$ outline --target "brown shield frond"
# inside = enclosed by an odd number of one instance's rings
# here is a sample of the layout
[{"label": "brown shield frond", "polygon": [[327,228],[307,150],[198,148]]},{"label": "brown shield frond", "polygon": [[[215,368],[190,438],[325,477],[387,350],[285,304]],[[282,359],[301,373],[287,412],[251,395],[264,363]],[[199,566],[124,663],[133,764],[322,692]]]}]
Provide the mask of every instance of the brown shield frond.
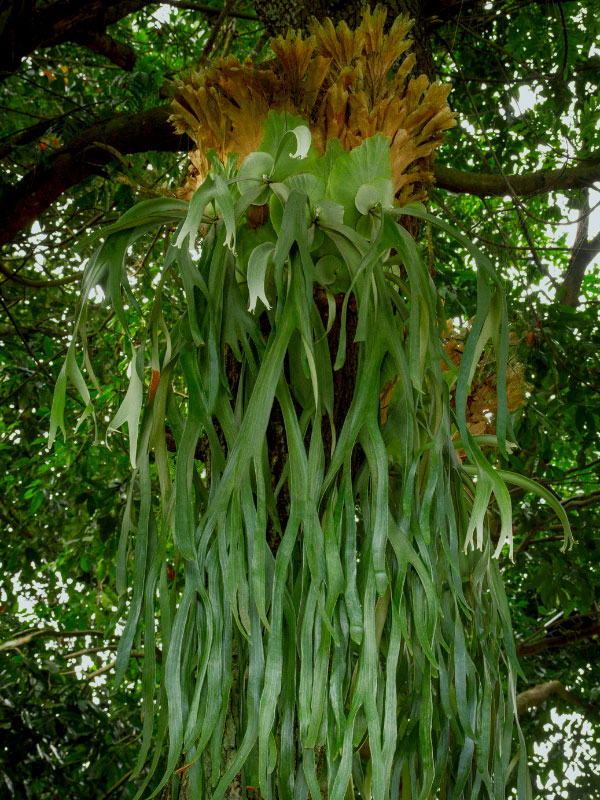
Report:
[{"label": "brown shield frond", "polygon": [[407,37],[413,23],[407,16],[398,17],[389,30],[385,31],[386,9],[379,5],[372,13],[368,8],[359,27],[354,32],[343,22],[335,27],[329,18],[322,23],[313,22],[308,38],[297,32],[271,40],[274,59],[258,66],[249,59],[242,63],[234,57],[222,59],[178,84],[173,107],[172,120],[178,132],[189,134],[197,146],[185,184],[177,194],[188,199],[206,175],[206,152],[213,148],[222,159],[229,153],[237,154],[239,161],[258,147],[268,110],[286,110],[305,119],[312,132],[315,146],[321,155],[329,139],[338,138],[347,151],[379,131],[390,138],[395,195],[399,204],[426,199],[428,187],[433,181],[432,164],[445,132],[456,123],[447,101],[451,86],[430,82],[425,75],[410,78],[415,62],[415,55],[408,52],[411,42]]}]

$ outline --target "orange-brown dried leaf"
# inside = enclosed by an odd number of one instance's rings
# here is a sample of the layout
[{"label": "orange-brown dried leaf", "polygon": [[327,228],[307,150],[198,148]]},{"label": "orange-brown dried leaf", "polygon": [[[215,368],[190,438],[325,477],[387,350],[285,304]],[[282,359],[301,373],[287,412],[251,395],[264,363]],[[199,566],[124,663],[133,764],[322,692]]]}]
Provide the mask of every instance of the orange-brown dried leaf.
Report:
[{"label": "orange-brown dried leaf", "polygon": [[302,111],[304,116],[314,122],[319,115],[319,109],[323,99],[326,89],[326,80],[331,64],[331,59],[323,56],[316,56],[309,64],[307,70],[302,99]]},{"label": "orange-brown dried leaf", "polygon": [[285,109],[306,119],[311,129],[316,148],[322,154],[329,139],[338,138],[347,151],[379,131],[390,138],[393,176],[396,201],[402,204],[426,198],[428,186],[433,182],[432,164],[445,131],[454,125],[454,116],[446,103],[450,87],[438,83],[430,84],[424,75],[407,80],[416,60],[413,53],[407,55],[391,78],[388,72],[410,45],[407,34],[412,24],[405,16],[396,19],[389,31],[385,32],[386,9],[379,5],[373,12],[367,10],[359,28],[352,32],[344,22],[335,27],[330,20],[313,23],[309,39],[296,34],[275,38],[272,43],[275,59],[257,66],[248,58],[242,65],[234,56],[214,62],[211,67],[190,76],[186,85],[179,83],[172,116],[176,129],[189,134],[203,154],[212,147],[222,158],[234,151],[242,158],[257,148],[268,111]]},{"label": "orange-brown dried leaf", "polygon": [[388,409],[393,391],[399,380],[399,375],[397,375],[392,379],[388,380],[380,393],[380,423],[382,428],[386,424],[388,416]]},{"label": "orange-brown dried leaf", "polygon": [[360,27],[355,32],[351,31],[346,23],[342,21],[335,27],[328,17],[323,23],[316,22],[309,26],[309,32],[315,37],[317,44],[317,53],[331,59],[335,67],[339,70],[351,65],[359,58],[363,50],[364,40],[364,35]]}]

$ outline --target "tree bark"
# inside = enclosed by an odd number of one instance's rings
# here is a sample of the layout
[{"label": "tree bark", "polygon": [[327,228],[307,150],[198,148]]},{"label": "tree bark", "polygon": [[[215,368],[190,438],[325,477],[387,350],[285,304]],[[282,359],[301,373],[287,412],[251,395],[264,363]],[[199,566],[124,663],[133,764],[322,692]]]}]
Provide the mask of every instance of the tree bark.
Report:
[{"label": "tree bark", "polygon": [[569,264],[566,271],[562,286],[563,291],[561,303],[568,306],[577,307],[583,281],[587,267],[600,251],[600,232],[588,242],[590,209],[589,200],[589,191],[584,189],[581,193],[579,208],[580,215],[573,248]]},{"label": "tree bark", "polygon": [[467,193],[482,197],[509,196],[506,180],[510,183],[514,194],[518,196],[532,196],[549,192],[571,190],[589,186],[600,179],[600,157],[596,157],[581,162],[574,167],[564,167],[552,170],[543,170],[521,175],[503,175],[465,172],[443,165],[435,165],[434,169],[437,185],[441,188],[456,193]]},{"label": "tree bark", "polygon": [[99,31],[92,31],[90,32],[84,32],[74,35],[73,40],[96,54],[104,56],[117,66],[126,71],[132,71],[136,63],[137,55],[133,49],[128,45],[122,42],[116,40],[105,32]]},{"label": "tree bark", "polygon": [[549,649],[560,649],[581,640],[600,636],[600,624],[594,624],[580,630],[562,635],[547,637],[539,641],[528,644],[518,645],[516,649],[519,658],[537,654]]},{"label": "tree bark", "polygon": [[575,307],[579,304],[579,298],[584,277],[587,268],[595,257],[600,253],[600,232],[592,240],[586,241],[572,253],[571,259],[564,278],[563,285],[564,293],[561,301],[563,305]]}]

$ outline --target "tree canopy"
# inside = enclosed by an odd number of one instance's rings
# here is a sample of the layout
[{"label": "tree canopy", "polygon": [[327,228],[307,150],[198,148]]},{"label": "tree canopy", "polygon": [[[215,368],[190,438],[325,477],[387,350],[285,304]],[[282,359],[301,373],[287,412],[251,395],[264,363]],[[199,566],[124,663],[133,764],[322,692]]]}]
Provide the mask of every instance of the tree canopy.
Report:
[{"label": "tree canopy", "polygon": [[[2,323],[0,447],[3,459],[0,513],[3,522],[0,630],[0,777],[9,796],[50,798],[55,796],[134,797],[140,779],[129,781],[141,740],[142,641],[135,641],[123,684],[112,689],[118,634],[117,550],[128,499],[129,443],[122,432],[105,433],[128,388],[129,345],[100,286],[91,293],[87,337],[101,389],[95,396],[96,417],[47,451],[53,390],[70,341],[83,266],[95,247],[88,235],[106,227],[140,200],[181,195],[187,181],[191,138],[175,131],[169,116],[179,80],[227,55],[262,63],[270,59],[269,37],[309,25],[312,15],[357,23],[358,10],[338,3],[170,4],[11,1],[0,14],[2,100],[0,254]],[[598,705],[598,545],[600,482],[600,379],[598,183],[600,179],[599,104],[600,24],[594,2],[492,2],[389,3],[389,17],[408,12],[416,21],[412,34],[418,70],[453,87],[448,99],[457,121],[438,150],[427,209],[465,234],[493,261],[506,291],[511,331],[508,390],[516,447],[500,462],[503,468],[535,479],[552,493],[568,514],[576,544],[563,553],[561,524],[545,499],[512,486],[514,562],[503,552],[499,564],[507,592],[521,667],[518,701],[535,796],[573,798],[597,793]],[[420,226],[416,240],[453,326],[445,338],[449,354],[460,353],[478,301],[474,260],[461,244],[431,223]],[[164,225],[131,246],[126,268],[141,309],[125,308],[131,322],[148,317],[172,229]],[[495,375],[482,364],[484,378],[467,399],[479,435],[491,432]],[[74,422],[83,410],[78,394],[68,389],[65,415]],[[174,582],[180,564],[168,550],[167,579]],[[166,299],[176,312],[182,303],[173,288]],[[493,518],[489,531],[497,543],[500,524]]]}]

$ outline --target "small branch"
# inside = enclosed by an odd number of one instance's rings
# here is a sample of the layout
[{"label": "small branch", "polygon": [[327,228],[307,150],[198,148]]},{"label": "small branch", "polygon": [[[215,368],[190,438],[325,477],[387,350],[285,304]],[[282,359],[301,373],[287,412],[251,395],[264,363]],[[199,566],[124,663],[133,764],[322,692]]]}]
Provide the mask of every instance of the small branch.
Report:
[{"label": "small branch", "polygon": [[569,508],[586,506],[592,504],[597,504],[600,499],[600,489],[583,495],[574,495],[561,502],[564,506]]},{"label": "small branch", "polygon": [[558,542],[560,541],[564,541],[564,535],[558,536],[550,536],[538,539],[533,539],[527,543],[527,547],[519,550],[519,552],[523,552],[523,550],[527,549],[532,546],[541,544]]},{"label": "small branch", "polygon": [[[112,670],[116,665],[116,660],[113,661],[94,671],[83,676],[82,680],[86,682],[95,679],[95,678]],[[132,651],[129,657],[139,659],[145,657],[143,652]]]},{"label": "small branch", "polygon": [[40,363],[36,355],[30,347],[27,336],[22,332],[19,325],[6,304],[1,293],[0,294],[0,304],[7,315],[17,334],[21,340],[27,352],[30,356],[38,369],[47,374],[43,364]]},{"label": "small branch", "polygon": [[93,636],[104,637],[103,631],[91,630],[60,631],[48,628],[46,629],[37,629],[16,635],[16,638],[0,643],[0,651],[11,649],[16,649],[31,642],[34,638],[43,637],[56,638],[56,639],[87,636]]},{"label": "small branch", "polygon": [[133,769],[131,769],[116,782],[99,800],[106,800],[118,789],[131,777],[133,773]]},{"label": "small branch", "polygon": [[92,648],[88,648],[66,654],[64,657],[66,660],[71,659],[78,658],[87,655],[91,655],[103,652],[115,650],[118,648],[118,645],[106,645]]},{"label": "small branch", "polygon": [[0,271],[5,277],[7,281],[11,281],[28,287],[37,288],[46,288],[59,287],[70,284],[79,280],[83,274],[83,271],[78,272],[71,276],[48,281],[32,279],[10,271],[0,262]]},{"label": "small branch", "polygon": [[574,467],[568,470],[566,470],[565,475],[573,475],[573,473],[578,473],[586,471],[595,467],[596,466],[600,465],[600,458],[597,458],[580,467],[581,466]]},{"label": "small branch", "polygon": [[116,665],[116,660],[94,671],[83,676],[82,680],[86,682],[95,679],[101,675],[106,673],[113,669]]},{"label": "small branch", "polygon": [[213,27],[203,49],[203,58],[207,58],[211,53],[218,35],[224,22],[233,8],[236,0],[226,0],[225,4],[214,22]]}]

